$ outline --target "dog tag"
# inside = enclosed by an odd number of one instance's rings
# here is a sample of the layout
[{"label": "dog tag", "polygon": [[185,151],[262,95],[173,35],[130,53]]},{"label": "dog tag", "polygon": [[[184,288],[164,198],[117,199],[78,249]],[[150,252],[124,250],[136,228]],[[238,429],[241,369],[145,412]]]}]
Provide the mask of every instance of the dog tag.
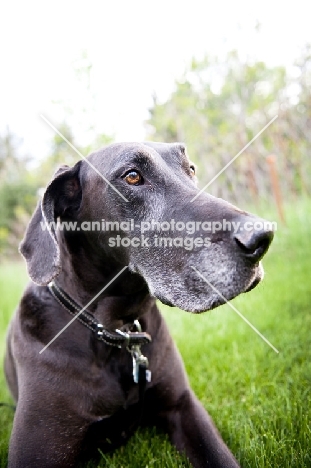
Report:
[{"label": "dog tag", "polygon": [[140,348],[136,348],[136,349],[132,351],[133,367],[133,379],[135,383],[139,383],[140,379],[145,379],[145,381],[150,382],[151,380],[151,372],[148,368],[148,358],[141,354]]}]

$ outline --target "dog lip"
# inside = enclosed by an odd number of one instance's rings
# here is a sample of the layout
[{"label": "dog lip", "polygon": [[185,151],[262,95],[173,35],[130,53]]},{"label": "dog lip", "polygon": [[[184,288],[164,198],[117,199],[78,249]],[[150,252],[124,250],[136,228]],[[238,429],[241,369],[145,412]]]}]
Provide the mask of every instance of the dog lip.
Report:
[{"label": "dog lip", "polygon": [[261,278],[259,277],[258,277],[254,279],[250,285],[245,291],[245,293],[246,293],[252,290],[261,282]]},{"label": "dog lip", "polygon": [[157,295],[159,294],[155,295],[156,298],[165,305],[171,307],[175,307],[173,303],[161,295]]}]

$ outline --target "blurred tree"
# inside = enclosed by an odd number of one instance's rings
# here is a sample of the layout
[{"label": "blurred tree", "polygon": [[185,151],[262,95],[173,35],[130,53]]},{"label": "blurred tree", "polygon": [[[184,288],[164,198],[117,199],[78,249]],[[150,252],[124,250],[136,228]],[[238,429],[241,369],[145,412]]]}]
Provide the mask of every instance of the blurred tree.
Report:
[{"label": "blurred tree", "polygon": [[[18,149],[21,144],[21,140],[17,136],[11,132],[8,126],[4,135],[0,139],[0,181],[7,180],[8,177],[14,179],[18,172],[19,167],[21,164],[21,159],[17,156]],[[25,160],[25,156],[23,159]]]},{"label": "blurred tree", "polygon": [[112,142],[114,138],[96,130],[96,98],[91,88],[91,78],[92,64],[84,51],[81,56],[73,65],[75,78],[80,84],[80,94],[79,99],[73,98],[61,100],[56,103],[60,108],[60,113],[67,117],[60,123],[55,125],[58,130],[65,138],[56,133],[52,136],[50,150],[44,159],[36,164],[27,157],[21,154],[19,140],[9,129],[0,139],[0,256],[6,254],[17,254],[17,246],[23,235],[32,212],[39,198],[39,194],[51,179],[53,174],[58,167],[65,164],[71,166],[81,159],[80,155],[67,143],[66,139],[84,156],[95,150]]},{"label": "blurred tree", "polygon": [[38,184],[28,169],[30,158],[20,154],[20,146],[21,142],[8,128],[5,134],[0,137],[0,236],[0,257],[4,253],[12,255],[17,254],[16,247],[24,232],[30,215],[36,200],[36,193],[38,188]]},{"label": "blurred tree", "polygon": [[[38,179],[43,187],[47,184],[58,167],[64,165],[72,166],[81,159],[80,153],[85,157],[92,151],[99,149],[99,148],[111,143],[112,139],[104,134],[94,135],[94,139],[88,146],[82,146],[77,143],[72,131],[68,124],[62,123],[57,128],[61,134],[65,137],[65,139],[57,133],[55,133],[52,139],[50,153],[40,165],[38,172]],[[70,146],[66,140],[67,140],[76,148],[77,152]]]},{"label": "blurred tree", "polygon": [[[271,191],[268,165],[265,158],[272,152],[278,155],[277,165],[281,176],[285,170],[287,176],[282,178],[282,187],[284,194],[289,190],[301,191],[303,185],[306,190],[310,190],[310,182],[303,178],[303,168],[308,156],[307,152],[300,152],[302,159],[298,161],[298,146],[306,146],[306,134],[297,134],[303,130],[307,132],[310,115],[310,66],[305,66],[310,58],[305,54],[302,60],[304,73],[300,73],[300,83],[296,99],[299,103],[293,101],[293,83],[284,67],[269,67],[263,62],[243,62],[236,51],[231,51],[224,61],[208,57],[199,62],[194,59],[180,81],[176,82],[175,89],[166,102],[160,104],[155,96],[147,126],[147,131],[151,139],[170,141],[186,141],[191,158],[199,167],[201,184],[205,185],[278,113],[280,117],[248,147],[241,155],[208,189],[212,194],[241,203],[258,202],[259,198],[267,200],[271,199]],[[294,181],[294,175],[298,169],[301,172],[299,176],[300,187]],[[300,119],[295,115],[298,111],[304,113]],[[294,134],[292,118],[298,130]]]},{"label": "blurred tree", "polygon": [[291,182],[292,189],[296,193],[304,192],[311,195],[310,181],[311,183],[311,84],[311,44],[307,44],[303,50],[301,55],[297,60],[295,64],[296,76],[290,81],[290,88],[292,103],[291,109],[286,115],[287,127],[287,131],[283,133],[283,146],[289,149],[286,151],[291,154],[287,159],[286,169],[288,173],[290,170],[293,175]]},{"label": "blurred tree", "polygon": [[[78,153],[72,149],[65,139],[55,132],[51,140],[50,149],[49,153],[39,166],[37,172],[38,179],[41,186],[45,187],[58,167],[65,165],[72,166],[81,159]],[[79,151],[83,153],[83,149],[78,146],[73,135],[72,131],[67,123],[62,123],[57,126],[57,128],[62,135]]]}]

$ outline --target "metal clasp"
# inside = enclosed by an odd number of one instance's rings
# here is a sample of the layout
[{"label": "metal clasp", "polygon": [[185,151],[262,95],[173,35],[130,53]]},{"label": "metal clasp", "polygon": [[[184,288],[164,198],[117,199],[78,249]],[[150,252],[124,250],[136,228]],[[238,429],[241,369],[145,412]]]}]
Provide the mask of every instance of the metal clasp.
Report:
[{"label": "metal clasp", "polygon": [[149,362],[148,363],[148,358],[141,353],[141,350],[139,345],[133,345],[129,350],[132,356],[133,366],[133,379],[135,383],[139,383],[140,371],[145,372],[145,380],[148,382],[152,381],[151,380],[151,372],[148,368]]},{"label": "metal clasp", "polygon": [[134,320],[133,324],[134,324],[137,330],[137,332],[141,332],[142,330],[140,322],[136,319],[137,320]]},{"label": "metal clasp", "polygon": [[128,347],[130,343],[130,337],[129,333],[121,331],[120,329],[116,329],[115,331],[125,338],[125,345],[124,343],[125,348],[129,348]]}]

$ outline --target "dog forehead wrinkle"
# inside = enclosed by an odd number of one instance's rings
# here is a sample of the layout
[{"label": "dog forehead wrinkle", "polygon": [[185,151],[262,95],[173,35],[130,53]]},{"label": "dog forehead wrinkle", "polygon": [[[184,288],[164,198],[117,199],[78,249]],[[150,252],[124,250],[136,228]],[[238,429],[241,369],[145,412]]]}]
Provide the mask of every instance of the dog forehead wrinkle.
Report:
[{"label": "dog forehead wrinkle", "polygon": [[165,143],[149,142],[145,142],[145,145],[149,146],[157,151],[164,160],[169,163],[175,162],[180,166],[188,168],[189,164],[189,159],[186,150],[186,146],[181,143]]},{"label": "dog forehead wrinkle", "polygon": [[144,151],[144,146],[140,143],[115,143],[102,148],[101,148],[91,153],[87,156],[87,160],[94,165],[104,163],[109,165],[113,164],[116,158],[119,158],[124,151],[130,151],[135,152]]},{"label": "dog forehead wrinkle", "polygon": [[127,165],[130,166],[132,165],[147,169],[155,166],[159,166],[159,157],[157,158],[158,155],[153,152],[139,150],[134,152],[132,151],[123,153],[118,161],[118,165],[114,167],[115,171]]},{"label": "dog forehead wrinkle", "polygon": [[[151,148],[148,148],[141,144],[125,144],[112,145],[114,147],[108,147],[103,150],[93,153],[87,158],[93,166],[101,173],[105,176],[110,176],[121,170],[126,170],[127,165],[129,169],[133,166],[137,165],[145,168],[157,167],[161,170],[161,156]],[[89,169],[93,170],[90,166]],[[89,174],[90,170],[87,171]]]}]

